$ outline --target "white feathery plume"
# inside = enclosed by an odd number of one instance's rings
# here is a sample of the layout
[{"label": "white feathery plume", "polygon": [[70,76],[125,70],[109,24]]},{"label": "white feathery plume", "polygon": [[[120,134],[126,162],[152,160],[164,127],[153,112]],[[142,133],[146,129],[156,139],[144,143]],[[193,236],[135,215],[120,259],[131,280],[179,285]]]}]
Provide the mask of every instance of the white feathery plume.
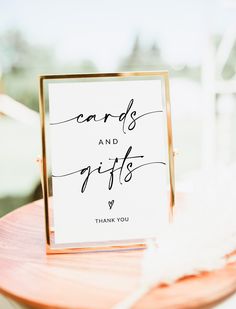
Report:
[{"label": "white feathery plume", "polygon": [[139,288],[125,300],[115,306],[113,309],[126,309],[130,308],[153,287],[163,284],[171,284],[184,277],[211,271],[222,268],[229,262],[235,261],[235,256],[227,257],[236,250],[236,193],[235,186],[236,182],[235,175],[236,167],[222,170],[213,177],[199,177],[196,181],[194,188],[194,193],[190,195],[184,203],[178,204],[178,199],[176,205],[173,223],[168,226],[158,237],[156,242],[150,242],[147,249],[144,253],[142,264],[142,274]]}]

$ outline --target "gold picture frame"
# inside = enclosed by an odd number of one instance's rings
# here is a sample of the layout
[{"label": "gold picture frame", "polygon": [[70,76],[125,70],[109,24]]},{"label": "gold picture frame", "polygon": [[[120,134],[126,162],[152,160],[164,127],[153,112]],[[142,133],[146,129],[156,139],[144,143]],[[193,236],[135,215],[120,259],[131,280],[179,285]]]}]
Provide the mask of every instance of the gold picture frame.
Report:
[{"label": "gold picture frame", "polygon": [[141,71],[137,72],[102,73],[76,74],[40,75],[39,77],[39,105],[40,109],[41,131],[42,155],[40,159],[41,171],[41,179],[44,203],[45,223],[46,245],[46,253],[48,254],[93,251],[108,251],[120,249],[136,249],[145,247],[145,242],[137,244],[128,243],[128,242],[123,245],[115,244],[108,244],[104,246],[96,245],[85,247],[79,247],[75,245],[66,244],[62,246],[55,245],[54,240],[54,232],[52,216],[52,211],[49,198],[49,184],[47,154],[46,123],[46,113],[45,82],[71,79],[112,78],[120,79],[139,78],[160,78],[163,82],[164,94],[164,98],[166,106],[168,143],[169,179],[170,188],[169,197],[169,208],[170,220],[173,215],[173,209],[175,202],[175,190],[174,167],[174,156],[172,132],[170,102],[170,96],[169,75],[167,71]]}]

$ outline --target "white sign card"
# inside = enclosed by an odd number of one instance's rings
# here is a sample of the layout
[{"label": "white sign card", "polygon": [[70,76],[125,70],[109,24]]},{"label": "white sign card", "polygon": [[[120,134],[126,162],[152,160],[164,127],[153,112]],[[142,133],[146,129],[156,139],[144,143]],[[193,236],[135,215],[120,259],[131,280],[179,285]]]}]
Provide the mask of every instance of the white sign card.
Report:
[{"label": "white sign card", "polygon": [[48,130],[52,179],[52,198],[54,229],[55,231],[54,244],[59,245],[67,244],[84,247],[96,244],[117,243],[139,243],[147,239],[156,237],[161,230],[168,224],[169,208],[169,202],[168,193],[170,189],[169,175],[170,170],[167,110],[163,92],[163,81],[161,77],[139,78],[98,78],[87,78],[49,79],[47,83],[49,114],[49,126]]}]

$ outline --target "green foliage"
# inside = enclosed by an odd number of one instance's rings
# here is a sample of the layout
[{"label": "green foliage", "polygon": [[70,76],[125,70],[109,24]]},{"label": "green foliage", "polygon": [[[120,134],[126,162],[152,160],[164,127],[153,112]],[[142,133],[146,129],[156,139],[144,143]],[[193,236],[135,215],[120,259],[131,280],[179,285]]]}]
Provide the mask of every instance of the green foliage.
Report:
[{"label": "green foliage", "polygon": [[2,68],[3,79],[2,83],[3,83],[2,87],[4,92],[32,109],[38,111],[38,76],[43,74],[52,73],[86,72],[96,72],[97,70],[93,62],[89,60],[85,60],[78,64],[59,64],[57,61],[52,47],[46,47],[39,45],[34,45],[28,42],[19,30],[10,30],[0,35],[0,70]]},{"label": "green foliage", "polygon": [[35,74],[22,72],[21,74],[16,74],[12,73],[4,74],[3,79],[3,86],[4,90],[8,95],[22,103],[23,103],[30,108],[37,111],[38,109],[38,104],[37,83],[37,77]]},{"label": "green foliage", "polygon": [[161,50],[155,42],[149,47],[145,48],[141,43],[139,36],[137,36],[134,41],[134,43],[130,54],[122,60],[119,66],[119,70],[124,71],[133,71],[138,70],[142,71],[147,70],[169,70],[171,77],[187,77],[191,79],[200,80],[200,67],[192,67],[184,65],[175,68],[169,65],[164,59],[164,57],[162,57]]},{"label": "green foliage", "polygon": [[1,217],[19,207],[29,202],[30,199],[28,197],[22,196],[5,196],[7,197],[0,198],[0,217]]}]

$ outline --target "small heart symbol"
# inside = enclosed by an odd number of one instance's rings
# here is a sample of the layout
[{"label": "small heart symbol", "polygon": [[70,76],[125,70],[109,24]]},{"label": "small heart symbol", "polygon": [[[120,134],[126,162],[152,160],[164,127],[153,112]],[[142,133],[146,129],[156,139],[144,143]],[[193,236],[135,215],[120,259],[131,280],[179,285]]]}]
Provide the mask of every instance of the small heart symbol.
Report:
[{"label": "small heart symbol", "polygon": [[112,209],[114,202],[114,200],[110,200],[112,201],[108,201],[109,209]]}]

